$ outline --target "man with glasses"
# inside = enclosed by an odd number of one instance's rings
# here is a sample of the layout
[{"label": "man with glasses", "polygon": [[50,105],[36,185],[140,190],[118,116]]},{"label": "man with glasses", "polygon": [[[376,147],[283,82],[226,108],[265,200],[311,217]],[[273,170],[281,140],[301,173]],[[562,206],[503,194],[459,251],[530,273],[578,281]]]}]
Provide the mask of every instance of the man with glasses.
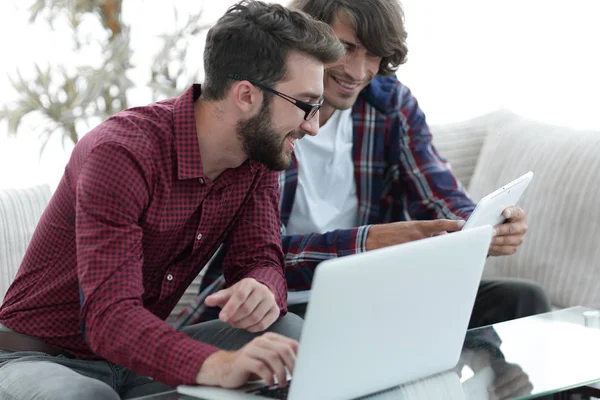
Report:
[{"label": "man with glasses", "polygon": [[[317,113],[322,103],[324,64],[334,62],[343,55],[343,48],[329,26],[283,6],[248,0],[232,6],[207,34],[205,53],[205,83],[193,86],[177,98],[119,112],[84,136],[76,146],[61,181],[37,227],[17,275],[0,308],[0,397],[15,399],[124,399],[162,391],[179,384],[202,384],[235,388],[258,376],[273,384],[275,375],[282,386],[286,384],[286,369],[292,372],[302,320],[286,311],[287,294],[278,213],[278,171],[289,167],[296,139],[318,133]],[[208,298],[206,302],[221,308],[221,321],[191,326],[179,332],[165,321],[187,287],[223,242],[229,250],[223,266],[227,287]]]},{"label": "man with glasses", "polygon": [[[282,194],[280,205],[287,281],[290,290],[310,289],[314,272],[320,262],[332,258],[366,251],[459,230],[474,208],[473,203],[452,173],[447,162],[436,152],[424,115],[410,90],[394,76],[398,66],[405,61],[407,51],[402,8],[398,0],[293,0],[290,7],[302,10],[317,19],[329,24],[346,48],[346,54],[340,62],[327,67],[324,80],[325,98],[319,115],[320,133],[315,137],[308,137],[296,146],[292,165],[279,177]],[[547,311],[551,308],[541,286],[525,280],[485,280],[481,282],[471,321],[471,328]],[[510,207],[503,212],[508,222],[498,226],[489,251],[490,256],[513,255],[523,241],[526,230],[525,212],[518,207]],[[215,318],[218,310],[204,310],[200,296],[181,316],[180,323]],[[204,276],[201,289],[203,293],[220,274],[218,258]],[[304,305],[293,310],[301,315]]]},{"label": "man with glasses", "polygon": [[295,105],[300,109],[305,112],[304,119],[307,121],[314,117],[321,107],[323,103],[324,99],[323,97],[316,103],[311,104],[297,99],[280,92],[272,88],[259,83],[254,80],[239,74],[233,74],[228,76],[231,78],[240,81],[247,81],[259,88],[268,92],[276,95]]}]

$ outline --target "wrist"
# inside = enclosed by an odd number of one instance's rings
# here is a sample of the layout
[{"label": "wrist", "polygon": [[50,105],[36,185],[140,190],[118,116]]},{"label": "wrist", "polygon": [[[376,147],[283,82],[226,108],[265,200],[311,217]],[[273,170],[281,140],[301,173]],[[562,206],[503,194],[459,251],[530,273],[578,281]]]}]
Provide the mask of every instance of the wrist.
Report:
[{"label": "wrist", "polygon": [[233,354],[231,351],[219,350],[209,356],[202,364],[196,376],[196,383],[200,385],[216,386],[220,385],[222,375],[221,370],[224,364]]},{"label": "wrist", "polygon": [[375,225],[370,225],[367,229],[365,236],[364,245],[365,251],[368,251],[373,250],[378,248],[377,232],[377,228],[379,228]]}]

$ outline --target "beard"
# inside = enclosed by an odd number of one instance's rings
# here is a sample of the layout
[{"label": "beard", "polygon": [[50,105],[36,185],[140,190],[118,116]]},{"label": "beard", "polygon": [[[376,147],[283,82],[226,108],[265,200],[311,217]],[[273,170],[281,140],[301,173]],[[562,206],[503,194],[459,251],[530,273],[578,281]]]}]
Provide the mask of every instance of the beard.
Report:
[{"label": "beard", "polygon": [[245,121],[239,122],[237,126],[237,134],[242,144],[244,150],[249,159],[259,162],[267,166],[270,170],[277,171],[281,171],[288,168],[291,162],[291,154],[284,153],[285,140],[291,133],[282,138],[274,129],[271,118],[270,105],[270,99],[265,99],[259,113],[255,116]]}]

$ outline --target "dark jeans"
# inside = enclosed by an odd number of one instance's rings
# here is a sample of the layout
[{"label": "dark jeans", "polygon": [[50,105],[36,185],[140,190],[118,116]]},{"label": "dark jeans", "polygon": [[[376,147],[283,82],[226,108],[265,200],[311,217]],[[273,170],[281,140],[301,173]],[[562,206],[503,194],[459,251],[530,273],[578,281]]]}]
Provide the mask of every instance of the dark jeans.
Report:
[{"label": "dark jeans", "polygon": [[493,324],[533,315],[551,311],[551,305],[542,287],[536,283],[528,280],[520,279],[483,279],[480,284],[469,324],[469,329]]}]

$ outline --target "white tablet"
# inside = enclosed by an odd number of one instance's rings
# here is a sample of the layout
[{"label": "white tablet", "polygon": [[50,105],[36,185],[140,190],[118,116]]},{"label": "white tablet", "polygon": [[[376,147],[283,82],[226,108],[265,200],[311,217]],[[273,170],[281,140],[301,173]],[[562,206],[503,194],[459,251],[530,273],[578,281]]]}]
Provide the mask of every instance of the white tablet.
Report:
[{"label": "white tablet", "polygon": [[468,229],[478,227],[485,225],[490,225],[494,226],[504,222],[505,218],[502,216],[502,212],[508,207],[516,205],[518,201],[525,191],[533,177],[533,172],[530,171],[499,189],[481,199],[476,206],[473,212],[467,220],[463,229]]}]

